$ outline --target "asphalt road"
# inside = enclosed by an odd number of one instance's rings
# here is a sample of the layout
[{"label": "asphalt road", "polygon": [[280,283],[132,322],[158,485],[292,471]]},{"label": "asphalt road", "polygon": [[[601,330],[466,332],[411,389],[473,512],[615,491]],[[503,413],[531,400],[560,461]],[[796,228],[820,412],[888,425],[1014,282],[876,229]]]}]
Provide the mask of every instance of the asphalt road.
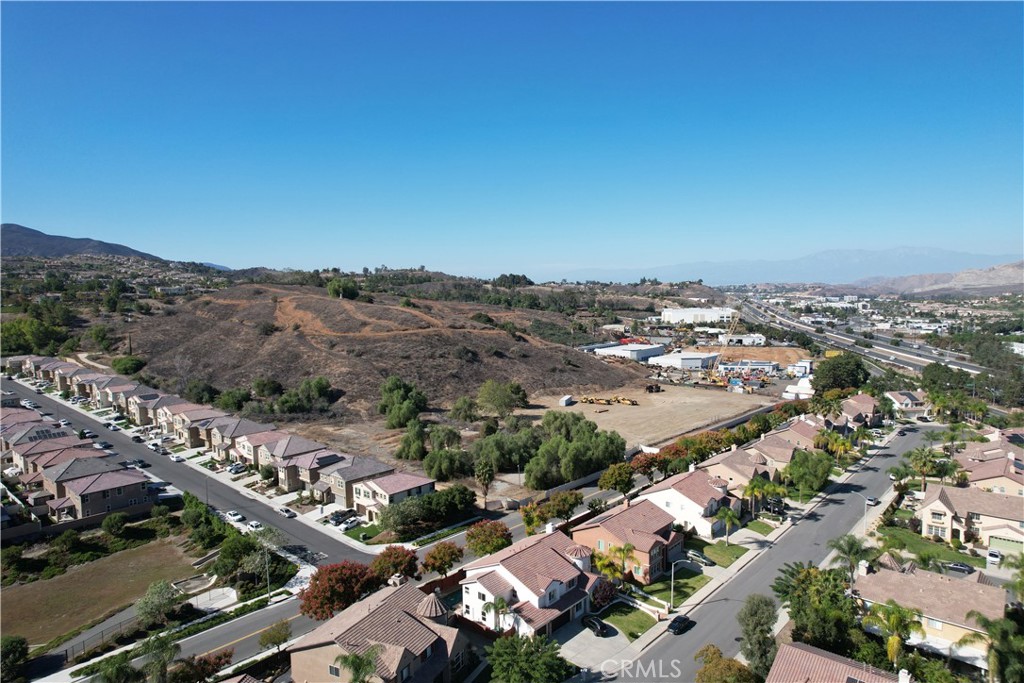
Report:
[{"label": "asphalt road", "polygon": [[608,663],[603,669],[606,679],[615,678],[622,681],[694,681],[700,665],[694,661],[694,654],[707,643],[714,643],[729,658],[739,653],[740,630],[735,617],[749,595],[759,593],[772,596],[770,586],[782,566],[787,562],[809,561],[817,565],[829,555],[828,542],[853,530],[860,524],[865,510],[863,496],[881,497],[891,484],[886,471],[900,461],[899,455],[924,443],[923,433],[932,427],[912,427],[905,437],[896,437],[889,447],[876,453],[872,458],[859,466],[860,470],[802,518],[774,544],[747,565],[727,583],[689,614],[696,624],[682,636],[663,635],[650,646],[641,657],[618,675],[607,675],[618,669],[617,663]]}]

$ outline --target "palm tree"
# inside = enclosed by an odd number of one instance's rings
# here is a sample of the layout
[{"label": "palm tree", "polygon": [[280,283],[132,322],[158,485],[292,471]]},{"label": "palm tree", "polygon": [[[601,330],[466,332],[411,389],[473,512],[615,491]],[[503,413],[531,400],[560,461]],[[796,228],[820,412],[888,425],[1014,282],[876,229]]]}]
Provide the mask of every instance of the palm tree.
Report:
[{"label": "palm tree", "polygon": [[755,506],[758,501],[765,496],[765,490],[769,482],[762,477],[754,475],[743,490],[743,496],[750,500],[750,508],[752,516],[755,512]]},{"label": "palm tree", "polygon": [[924,630],[920,623],[921,612],[903,607],[890,598],[885,604],[873,604],[868,614],[864,616],[862,622],[864,626],[876,628],[886,640],[886,648],[889,661],[895,666],[903,647],[903,643],[914,633],[924,635]]},{"label": "palm tree", "polygon": [[961,464],[955,460],[951,459],[944,459],[935,462],[934,467],[933,474],[940,476],[940,485],[944,485],[947,478],[951,479],[951,482],[955,482],[957,474],[962,468]]},{"label": "palm tree", "polygon": [[594,568],[601,574],[614,584],[617,585],[622,578],[622,571],[619,564],[609,555],[601,553],[597,551],[593,551],[592,556],[592,563]]},{"label": "palm tree", "polygon": [[1024,673],[1021,669],[1021,663],[1024,659],[1024,635],[1018,634],[1017,624],[1008,618],[991,619],[973,610],[967,613],[968,619],[973,619],[981,628],[983,632],[972,632],[962,637],[955,643],[955,647],[980,643],[987,645],[988,667],[988,683],[995,683],[1000,679],[1007,683],[1014,681],[1018,683],[1024,679]]},{"label": "palm tree", "polygon": [[729,537],[731,534],[731,528],[739,523],[739,517],[731,507],[727,506],[723,506],[718,511],[715,518],[725,524],[727,533],[726,540],[726,545],[729,546]]},{"label": "palm tree", "polygon": [[923,447],[919,447],[910,451],[907,455],[910,465],[921,477],[921,491],[923,494],[926,490],[926,475],[931,474],[934,467],[935,455],[931,448]]},{"label": "palm tree", "polygon": [[141,652],[145,655],[147,660],[143,667],[143,669],[154,683],[167,683],[168,677],[168,668],[177,658],[180,653],[180,647],[170,635],[157,635],[151,637],[142,645]]},{"label": "palm tree", "polygon": [[867,440],[870,435],[870,430],[865,425],[861,424],[850,434],[850,438],[856,446],[859,448],[863,442]]},{"label": "palm tree", "polygon": [[915,472],[907,463],[906,461],[902,461],[897,465],[886,470],[888,474],[892,475],[897,483],[901,483],[905,480],[913,476]]},{"label": "palm tree", "polygon": [[817,432],[813,440],[813,447],[822,450],[827,450],[833,437],[833,432],[824,428]]},{"label": "palm tree", "polygon": [[769,481],[768,480],[764,487],[763,494],[764,497],[778,497],[780,498],[788,496],[788,488],[782,484]]},{"label": "palm tree", "polygon": [[925,570],[941,570],[942,563],[937,552],[932,550],[925,549],[915,554],[915,562],[918,567]]},{"label": "palm tree", "polygon": [[849,440],[836,433],[830,441],[828,448],[836,458],[837,466],[841,466],[841,457],[853,450],[853,446]]},{"label": "palm tree", "polygon": [[851,533],[828,541],[828,547],[836,552],[836,556],[833,560],[832,565],[845,565],[849,573],[849,581],[853,584],[858,563],[862,560],[867,558],[868,552],[862,540]]},{"label": "palm tree", "polygon": [[484,604],[483,609],[484,614],[494,611],[494,631],[501,631],[501,627],[502,617],[509,613],[510,609],[509,605],[503,596],[495,596],[493,600]]},{"label": "palm tree", "polygon": [[362,653],[355,652],[339,655],[334,662],[337,666],[347,669],[350,674],[350,683],[368,683],[371,676],[375,674],[377,667],[376,661],[381,649],[379,645],[372,645]]},{"label": "palm tree", "polygon": [[626,568],[628,561],[633,558],[633,554],[636,548],[632,543],[627,543],[622,546],[609,548],[609,554],[614,558],[620,562],[622,575],[624,578],[627,572]]},{"label": "palm tree", "polygon": [[93,680],[97,683],[143,683],[145,676],[143,672],[133,667],[126,656],[113,656],[100,661],[100,671]]},{"label": "palm tree", "polygon": [[1000,564],[1001,567],[1015,570],[1009,582],[1005,585],[1013,591],[1018,600],[1024,600],[1024,554],[1004,556]]}]

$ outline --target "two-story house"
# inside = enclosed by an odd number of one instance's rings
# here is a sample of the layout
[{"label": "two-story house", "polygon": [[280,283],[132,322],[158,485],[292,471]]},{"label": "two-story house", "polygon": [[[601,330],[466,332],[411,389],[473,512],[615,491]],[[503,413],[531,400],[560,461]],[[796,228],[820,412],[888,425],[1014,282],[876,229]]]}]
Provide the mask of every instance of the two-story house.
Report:
[{"label": "two-story house", "polygon": [[920,390],[916,391],[905,391],[898,391],[886,392],[884,395],[894,406],[897,416],[908,419],[915,419],[918,417],[930,415],[931,406],[926,393]]},{"label": "two-story house", "polygon": [[122,511],[132,515],[141,514],[151,508],[152,504],[148,487],[148,478],[140,471],[126,468],[105,458],[76,458],[43,471],[43,489],[53,496],[46,504],[54,521],[94,518],[98,522],[110,512]]},{"label": "two-story house", "polygon": [[[548,533],[528,537],[496,553],[479,559],[465,566],[466,578],[462,580],[462,617],[494,631],[503,632],[513,629],[521,635],[550,634],[562,626],[585,615],[590,610],[590,596],[600,577],[591,572],[591,550],[578,544],[558,530]],[[499,614],[494,608],[496,597],[501,597],[509,607],[508,613]]]},{"label": "two-story house", "polygon": [[881,670],[858,661],[851,659],[802,643],[793,642],[780,645],[764,683],[912,683],[913,679],[906,670],[901,670],[898,674]]},{"label": "two-story house", "polygon": [[689,472],[681,473],[667,478],[644,491],[636,498],[635,502],[649,501],[672,516],[675,522],[685,529],[692,529],[699,535],[705,538],[711,538],[725,531],[724,526],[716,517],[719,509],[724,506],[732,507],[739,515],[741,511],[742,500],[729,495],[727,481],[713,476],[706,471],[693,468]]},{"label": "two-story house", "polygon": [[156,392],[132,395],[128,399],[128,415],[132,422],[139,426],[152,426],[157,425],[157,413],[160,408],[177,404],[188,403],[177,396]]},{"label": "two-story house", "polygon": [[256,449],[257,461],[260,466],[267,465],[274,465],[279,461],[285,461],[300,455],[327,449],[323,444],[306,438],[286,433],[285,437],[273,442],[265,442]]},{"label": "two-story house", "polygon": [[841,403],[841,412],[840,419],[847,430],[851,431],[861,427],[875,427],[881,424],[882,419],[877,400],[873,397],[863,392],[844,399]]},{"label": "two-story house", "polygon": [[955,454],[954,459],[959,464],[970,486],[997,493],[1014,494],[1024,496],[1024,449],[1000,436],[995,441],[977,442],[967,442],[961,451]]},{"label": "two-story house", "polygon": [[313,497],[321,503],[336,503],[348,508],[355,508],[354,485],[365,480],[377,478],[394,472],[394,468],[373,458],[348,454],[341,454],[341,460],[320,470],[320,479],[312,485]]},{"label": "two-story house", "polygon": [[233,416],[227,416],[212,420],[206,425],[203,439],[212,452],[216,460],[222,461],[238,459],[231,453],[236,447],[236,440],[243,436],[262,432],[273,431],[276,427],[272,424],[265,424],[246,419]]},{"label": "two-story house", "polygon": [[734,444],[730,450],[716,455],[698,464],[697,468],[706,471],[713,477],[728,481],[728,491],[737,498],[743,498],[743,491],[754,477],[761,477],[767,480],[777,482],[780,478],[780,472],[779,468],[772,466],[764,455],[756,451],[749,451],[740,449]]},{"label": "two-story house", "polygon": [[384,507],[401,501],[407,498],[432,493],[435,489],[435,480],[412,474],[399,472],[357,482],[353,487],[353,492],[355,508],[360,515],[365,515],[368,521],[373,522]]},{"label": "two-story house", "polygon": [[921,534],[926,537],[938,536],[947,543],[956,538],[965,543],[968,530],[975,539],[990,548],[1017,555],[1024,553],[1024,504],[1020,495],[993,493],[972,487],[964,488],[933,485],[928,490],[915,515],[921,522]]},{"label": "two-story house", "polygon": [[908,645],[927,650],[943,657],[950,656],[987,670],[987,646],[983,643],[966,646],[953,646],[966,634],[985,632],[975,618],[967,613],[975,611],[994,621],[1003,617],[1006,599],[1005,588],[982,583],[980,571],[968,578],[959,578],[918,569],[908,572],[881,569],[872,573],[858,572],[853,585],[854,596],[866,611],[874,604],[884,604],[891,599],[903,607],[921,612],[920,623],[924,633],[911,635]]},{"label": "two-story house", "polygon": [[217,418],[228,416],[224,411],[205,407],[189,410],[178,413],[173,417],[174,432],[175,438],[189,448],[196,448],[205,445],[203,438],[205,434],[201,427],[203,422]]},{"label": "two-story house", "polygon": [[174,424],[174,420],[176,416],[186,412],[206,409],[206,406],[185,401],[187,402],[168,404],[163,405],[156,410],[156,423],[159,427],[160,432],[164,434],[171,435],[175,433]]},{"label": "two-story house", "polygon": [[339,656],[357,653],[364,654],[376,647],[376,668],[369,678],[370,683],[450,683],[453,673],[461,671],[468,663],[465,653],[468,645],[466,637],[456,628],[448,625],[449,611],[435,594],[425,594],[411,583],[395,587],[388,586],[351,605],[288,647],[291,667],[291,680],[301,683],[351,682],[351,672],[336,662]]},{"label": "two-story house", "polygon": [[83,450],[93,450],[91,440],[80,440],[77,436],[69,434],[60,437],[28,441],[14,445],[10,450],[14,465],[25,473],[36,471],[32,463],[40,454],[68,449]]},{"label": "two-story house", "polygon": [[572,531],[572,541],[605,554],[615,547],[633,546],[632,557],[625,563],[626,569],[639,583],[647,584],[657,577],[669,571],[670,563],[682,556],[683,535],[672,531],[675,518],[649,500],[644,500],[631,505],[628,500],[623,504],[575,527]]},{"label": "two-story house", "polygon": [[259,449],[266,444],[273,444],[289,436],[287,432],[274,429],[264,431],[249,433],[239,437],[235,441],[235,453],[237,461],[251,466],[257,463]]},{"label": "two-story house", "polygon": [[274,466],[277,470],[278,486],[288,492],[299,490],[308,491],[319,481],[322,469],[337,463],[342,460],[343,455],[328,449],[320,450],[301,454],[287,459],[274,461]]}]

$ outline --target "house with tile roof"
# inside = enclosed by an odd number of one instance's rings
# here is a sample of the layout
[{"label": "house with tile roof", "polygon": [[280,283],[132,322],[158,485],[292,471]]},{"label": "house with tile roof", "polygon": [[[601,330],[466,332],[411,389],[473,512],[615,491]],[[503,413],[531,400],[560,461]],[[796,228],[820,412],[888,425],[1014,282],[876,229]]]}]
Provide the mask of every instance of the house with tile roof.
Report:
[{"label": "house with tile roof", "polygon": [[[599,579],[591,570],[591,549],[576,543],[562,532],[556,530],[549,533],[530,536],[496,553],[479,559],[465,566],[466,578],[462,580],[462,618],[494,631],[503,632],[514,629],[521,635],[550,634],[564,625],[583,616],[590,610],[590,596]],[[497,615],[493,609],[485,611],[485,605],[492,604],[496,597],[502,597],[510,607],[509,614]]]},{"label": "house with tile roof", "polygon": [[956,539],[966,543],[968,533],[982,544],[1005,553],[1024,554],[1024,502],[1019,495],[988,492],[976,487],[960,488],[932,484],[914,515],[921,521],[921,534],[926,537],[938,536],[946,542]]},{"label": "house with tile roof", "polygon": [[174,403],[166,402],[155,410],[155,421],[162,433],[168,435],[174,434],[174,420],[177,415],[191,411],[206,409],[208,407],[202,405],[185,401]]},{"label": "house with tile roof", "polygon": [[300,436],[285,433],[284,438],[271,442],[264,442],[256,449],[257,461],[260,466],[267,465],[274,465],[276,461],[286,460],[304,454],[327,449],[325,445],[320,443]]},{"label": "house with tile roof", "polygon": [[841,403],[841,413],[840,418],[848,430],[854,430],[861,426],[871,428],[881,424],[882,420],[877,399],[865,393],[859,393],[844,399]]},{"label": "house with tile roof", "polygon": [[961,467],[961,471],[966,477],[969,486],[978,488],[990,492],[1024,496],[1024,449],[999,435],[995,441],[979,442],[967,442],[962,451],[955,454],[954,459]]},{"label": "house with tile roof", "polygon": [[897,416],[907,419],[914,419],[918,417],[929,415],[932,407],[926,393],[922,390],[914,391],[905,390],[899,391],[886,392],[884,395],[893,405]]},{"label": "house with tile roof", "polygon": [[777,483],[780,479],[780,469],[771,465],[764,455],[756,451],[749,451],[740,449],[734,444],[731,450],[718,454],[698,464],[696,468],[707,471],[712,477],[720,478],[728,482],[728,491],[737,498],[742,498],[744,489],[754,477],[760,477]]},{"label": "house with tile roof", "polygon": [[189,448],[195,448],[205,445],[203,438],[204,434],[199,425],[207,420],[215,418],[226,417],[227,413],[223,411],[202,406],[204,407],[177,413],[173,418],[174,437]]},{"label": "house with tile roof", "polygon": [[312,487],[314,498],[323,503],[337,503],[347,508],[355,508],[354,485],[365,480],[377,478],[395,472],[393,467],[370,457],[341,453],[341,460],[320,470],[320,478]]},{"label": "house with tile roof", "polygon": [[626,563],[626,571],[642,584],[648,584],[654,579],[668,572],[671,562],[683,556],[683,535],[672,530],[675,518],[649,500],[645,500],[632,504],[627,500],[624,504],[601,514],[579,525],[572,529],[572,539],[575,543],[606,554],[614,547],[633,546],[632,559]]},{"label": "house with tile roof", "polygon": [[14,464],[26,473],[37,470],[32,463],[39,456],[43,454],[67,449],[76,450],[93,450],[91,440],[82,440],[73,434],[59,437],[34,441],[16,445],[10,450]]},{"label": "house with tile roof", "polygon": [[989,619],[1001,619],[1005,613],[1006,591],[1002,586],[993,586],[979,580],[980,572],[973,575],[974,581],[918,569],[904,572],[883,569],[873,572],[859,571],[852,587],[854,596],[863,609],[892,600],[903,607],[921,612],[922,634],[912,634],[906,645],[920,648],[942,656],[950,656],[980,668],[987,669],[987,647],[984,643],[952,647],[964,636],[971,633],[983,633],[984,630],[970,612],[975,611]]},{"label": "house with tile roof", "polygon": [[245,434],[235,440],[235,452],[238,462],[242,462],[248,465],[254,465],[257,463],[258,451],[264,444],[274,444],[290,435],[286,432],[275,429],[267,429],[267,430]]},{"label": "house with tile roof", "polygon": [[897,674],[879,669],[807,644],[794,642],[781,644],[764,683],[911,683],[912,678],[905,669]]},{"label": "house with tile roof", "polygon": [[98,523],[110,512],[122,511],[132,515],[141,514],[153,507],[148,485],[149,479],[140,471],[126,468],[106,458],[74,458],[55,466],[42,470],[43,488],[51,497],[45,501],[50,516],[55,522],[91,519]]},{"label": "house with tile roof", "polygon": [[424,495],[435,491],[435,480],[417,475],[403,472],[392,473],[358,482],[353,487],[354,506],[358,514],[363,515],[372,523],[383,508],[410,497]]},{"label": "house with tile roof", "polygon": [[236,442],[241,436],[276,430],[275,424],[261,423],[231,415],[211,420],[203,427],[204,433],[203,440],[214,454],[214,458],[221,461],[238,459],[232,452],[236,447]]},{"label": "house with tile roof", "polygon": [[453,673],[461,671],[468,663],[465,653],[469,642],[457,627],[449,625],[449,612],[435,594],[426,594],[410,582],[396,587],[388,586],[357,602],[314,629],[288,648],[291,666],[291,679],[297,683],[350,682],[351,672],[335,663],[338,656],[355,653],[364,654],[376,647],[376,669],[370,680],[375,683],[449,683]]},{"label": "house with tile roof", "polygon": [[39,422],[26,422],[15,425],[12,429],[0,435],[0,447],[4,450],[16,449],[20,446],[24,446],[44,440],[63,438],[73,436],[73,432],[66,428],[62,428],[53,423]]},{"label": "house with tile roof", "polygon": [[157,413],[160,408],[171,405],[187,403],[185,400],[173,395],[165,394],[160,392],[131,395],[127,400],[129,417],[134,424],[141,426],[157,425]]},{"label": "house with tile roof", "polygon": [[725,526],[715,517],[721,507],[729,506],[740,515],[742,500],[729,494],[727,481],[714,476],[707,471],[691,467],[691,471],[671,476],[640,493],[635,502],[649,501],[673,517],[674,521],[685,529],[692,529],[701,537],[712,538],[719,534],[725,534]]},{"label": "house with tile roof", "polygon": [[286,459],[275,459],[273,466],[277,472],[278,486],[288,492],[300,490],[309,491],[319,481],[321,469],[335,464],[342,460],[342,455],[330,449],[321,449],[316,451],[305,453]]}]

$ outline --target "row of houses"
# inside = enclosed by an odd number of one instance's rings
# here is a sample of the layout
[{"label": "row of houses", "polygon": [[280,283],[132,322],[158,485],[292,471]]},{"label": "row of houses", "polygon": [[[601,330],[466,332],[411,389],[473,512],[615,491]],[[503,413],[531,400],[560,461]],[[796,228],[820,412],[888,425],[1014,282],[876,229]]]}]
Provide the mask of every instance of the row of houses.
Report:
[{"label": "row of houses", "polygon": [[138,426],[147,426],[159,433],[172,436],[187,448],[206,448],[215,460],[259,467],[273,467],[279,487],[288,492],[307,491],[320,503],[336,503],[365,515],[372,521],[382,508],[410,496],[426,494],[434,490],[435,480],[412,474],[396,472],[394,468],[375,459],[336,451],[323,444],[276,428],[274,424],[257,422],[189,401],[117,375],[104,374],[61,359],[36,356],[13,356],[3,362],[8,373],[20,373],[51,382],[58,391],[85,398],[94,407],[112,409]]}]

